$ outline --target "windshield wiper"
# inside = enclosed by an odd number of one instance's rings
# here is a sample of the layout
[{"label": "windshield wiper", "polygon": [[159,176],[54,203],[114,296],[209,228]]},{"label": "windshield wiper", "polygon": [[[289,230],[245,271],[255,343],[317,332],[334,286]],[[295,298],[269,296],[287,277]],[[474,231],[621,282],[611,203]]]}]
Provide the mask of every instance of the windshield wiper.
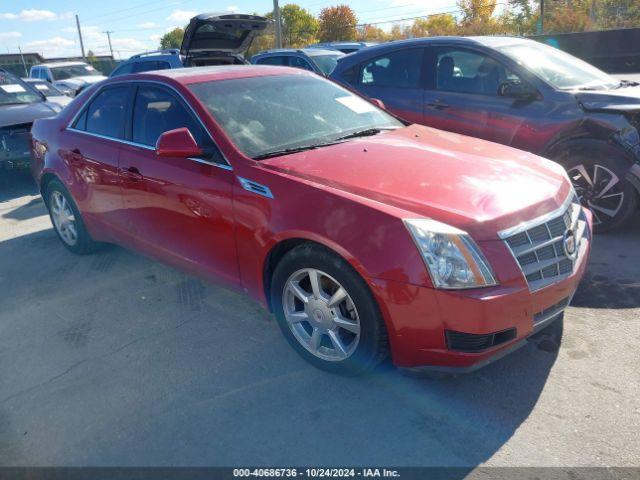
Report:
[{"label": "windshield wiper", "polygon": [[386,130],[393,130],[396,128],[385,127],[387,128],[377,127],[375,128],[369,128],[351,133],[335,139],[335,141],[346,140],[346,139],[376,135]]},{"label": "windshield wiper", "polygon": [[613,87],[617,89],[619,88],[630,87],[632,87],[640,85],[640,83],[634,81],[626,80],[620,80],[619,86]]},{"label": "windshield wiper", "polygon": [[320,144],[313,144],[299,147],[295,147],[278,150],[267,152],[251,157],[255,160],[260,160],[294,153],[319,148],[319,147],[329,145],[325,143]]}]

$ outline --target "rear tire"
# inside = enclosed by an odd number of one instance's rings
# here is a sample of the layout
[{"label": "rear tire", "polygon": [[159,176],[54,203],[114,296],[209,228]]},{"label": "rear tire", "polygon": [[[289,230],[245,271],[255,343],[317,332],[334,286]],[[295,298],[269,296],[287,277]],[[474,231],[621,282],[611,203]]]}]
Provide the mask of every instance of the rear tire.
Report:
[{"label": "rear tire", "polygon": [[93,253],[103,245],[92,239],[85,227],[82,217],[72,196],[59,180],[55,179],[50,181],[46,188],[45,201],[55,231],[59,239],[68,250],[75,254],[81,255]]},{"label": "rear tire", "polygon": [[271,287],[271,302],[278,323],[289,344],[307,361],[320,369],[339,374],[356,375],[370,372],[388,356],[388,345],[386,328],[375,299],[363,279],[349,264],[336,254],[318,245],[304,244],[293,249],[282,258],[274,272]]},{"label": "rear tire", "polygon": [[557,159],[566,169],[582,205],[591,210],[593,214],[595,232],[601,233],[617,229],[629,221],[638,207],[638,193],[626,176],[629,167],[619,150],[611,146],[594,142],[563,153],[561,157]]}]

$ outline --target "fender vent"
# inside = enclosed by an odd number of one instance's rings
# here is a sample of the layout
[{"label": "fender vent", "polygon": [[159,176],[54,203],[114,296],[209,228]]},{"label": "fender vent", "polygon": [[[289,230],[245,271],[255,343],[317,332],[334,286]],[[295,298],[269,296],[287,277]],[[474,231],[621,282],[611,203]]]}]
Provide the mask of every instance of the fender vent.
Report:
[{"label": "fender vent", "polygon": [[246,190],[268,198],[273,198],[273,195],[271,191],[268,187],[253,181],[247,179],[242,177],[237,177],[242,187]]}]

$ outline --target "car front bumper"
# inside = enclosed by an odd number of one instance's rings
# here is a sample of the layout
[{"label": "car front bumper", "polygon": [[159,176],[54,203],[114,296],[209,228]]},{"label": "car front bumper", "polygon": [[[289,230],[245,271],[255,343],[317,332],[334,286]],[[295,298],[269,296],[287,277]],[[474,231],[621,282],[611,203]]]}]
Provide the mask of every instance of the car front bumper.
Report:
[{"label": "car front bumper", "polygon": [[[516,350],[526,343],[526,339],[562,316],[565,309],[569,304],[586,269],[591,248],[591,216],[587,213],[589,233],[583,254],[579,257],[572,273],[562,280],[535,291],[530,291],[525,282],[513,282],[493,288],[451,291],[441,290],[398,282],[374,279],[370,283],[386,321],[394,365],[405,368],[424,367],[429,370],[433,370],[464,373],[478,369]],[[448,334],[461,332],[474,338],[492,338],[493,334],[512,333],[507,340],[477,351],[463,351],[453,348]]]}]

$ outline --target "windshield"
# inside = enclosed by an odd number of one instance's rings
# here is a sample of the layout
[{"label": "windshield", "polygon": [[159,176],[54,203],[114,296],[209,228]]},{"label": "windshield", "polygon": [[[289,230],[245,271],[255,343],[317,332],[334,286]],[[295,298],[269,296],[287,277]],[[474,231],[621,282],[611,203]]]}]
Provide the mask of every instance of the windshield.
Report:
[{"label": "windshield", "polygon": [[0,72],[0,105],[21,104],[27,104],[42,101],[42,98],[30,89],[18,78],[8,74]]},{"label": "windshield", "polygon": [[100,74],[96,69],[89,65],[83,64],[79,64],[77,65],[72,65],[56,67],[52,67],[51,70],[54,80],[63,80],[68,79],[73,77],[86,76],[95,76]]},{"label": "windshield", "polygon": [[338,59],[345,55],[342,54],[335,55],[319,55],[310,57],[316,64],[322,72],[324,74],[328,76],[335,68],[338,62]]},{"label": "windshield", "polygon": [[248,156],[256,157],[286,149],[300,148],[332,142],[346,135],[363,130],[401,127],[402,123],[368,102],[329,81],[319,77],[303,75],[279,75],[268,77],[257,77],[207,82],[190,85],[191,89],[231,138],[237,147]]},{"label": "windshield", "polygon": [[64,94],[51,84],[45,81],[39,81],[37,82],[28,82],[32,87],[36,89],[42,93],[47,97],[54,96],[63,96]]},{"label": "windshield", "polygon": [[571,55],[549,46],[535,42],[528,42],[497,47],[497,49],[517,62],[553,86],[559,89],[598,88],[615,88],[621,83],[607,74],[583,61]]}]

